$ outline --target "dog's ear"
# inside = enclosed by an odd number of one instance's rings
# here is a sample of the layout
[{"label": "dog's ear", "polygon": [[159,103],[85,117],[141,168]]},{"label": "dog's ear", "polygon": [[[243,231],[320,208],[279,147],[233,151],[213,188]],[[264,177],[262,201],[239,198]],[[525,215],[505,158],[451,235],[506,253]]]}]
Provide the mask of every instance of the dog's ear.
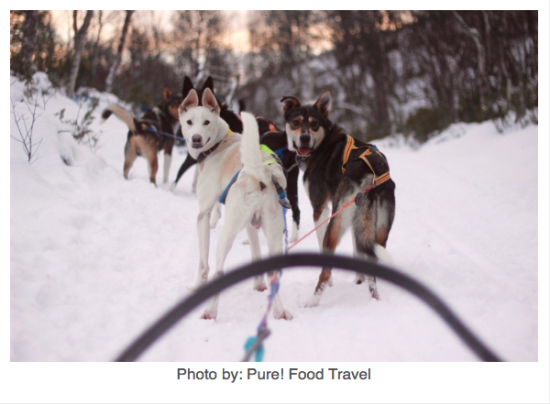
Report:
[{"label": "dog's ear", "polygon": [[314,106],[324,115],[328,117],[329,115],[332,103],[331,91],[327,90],[315,103]]},{"label": "dog's ear", "polygon": [[206,88],[208,88],[213,91],[214,91],[214,87],[213,80],[211,76],[208,76],[202,87],[203,92]]},{"label": "dog's ear", "polygon": [[284,97],[280,100],[283,104],[283,112],[285,113],[290,110],[296,107],[300,107],[300,102],[297,98],[293,97]]},{"label": "dog's ear", "polygon": [[194,87],[193,84],[191,80],[188,76],[185,76],[184,78],[182,90],[182,97],[185,98],[186,98],[190,91],[195,88]]},{"label": "dog's ear", "polygon": [[220,107],[215,97],[210,88],[206,88],[202,96],[202,105],[210,110],[214,113],[218,115],[220,114]]},{"label": "dog's ear", "polygon": [[198,97],[196,90],[192,89],[189,92],[188,96],[184,99],[178,110],[178,114],[181,115],[190,109],[198,106],[199,102]]},{"label": "dog's ear", "polygon": [[165,86],[163,93],[164,101],[166,102],[170,98],[172,94],[171,91],[168,86]]}]

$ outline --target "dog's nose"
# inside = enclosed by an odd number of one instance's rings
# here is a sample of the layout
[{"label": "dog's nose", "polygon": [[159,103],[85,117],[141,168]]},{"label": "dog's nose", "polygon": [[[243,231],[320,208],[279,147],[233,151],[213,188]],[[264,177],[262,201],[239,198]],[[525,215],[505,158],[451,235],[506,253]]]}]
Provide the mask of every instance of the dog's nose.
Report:
[{"label": "dog's nose", "polygon": [[202,137],[199,135],[193,135],[192,138],[192,143],[202,143]]},{"label": "dog's nose", "polygon": [[303,145],[309,145],[309,144],[311,137],[310,135],[306,134],[301,134],[299,140],[300,138],[300,143]]}]

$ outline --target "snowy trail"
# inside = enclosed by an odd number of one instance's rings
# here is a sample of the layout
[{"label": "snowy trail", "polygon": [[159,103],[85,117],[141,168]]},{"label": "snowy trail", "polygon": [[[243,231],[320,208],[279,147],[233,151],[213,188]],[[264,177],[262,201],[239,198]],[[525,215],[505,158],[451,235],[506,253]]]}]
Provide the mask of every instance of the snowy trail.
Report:
[{"label": "snowy trail", "polygon": [[[129,182],[122,178],[123,150],[126,137],[126,126],[113,117],[95,131],[103,130],[96,153],[56,132],[63,127],[53,114],[66,107],[68,115],[77,111],[75,103],[61,96],[55,96],[37,123],[37,135],[43,138],[38,160],[30,166],[25,160],[18,143],[11,139],[11,244],[10,249],[11,361],[110,361],[146,327],[191,290],[198,270],[198,245],[196,235],[197,200],[191,189],[194,168],[187,172],[174,193],[161,183],[157,189],[149,183],[145,159],[137,158]],[[397,213],[387,246],[398,268],[434,289],[502,358],[515,361],[537,361],[537,293],[537,126],[498,134],[491,123],[454,126],[417,151],[405,146],[389,146],[390,140],[377,143],[390,161],[391,173],[397,185]],[[303,308],[317,281],[319,269],[298,269],[283,272],[281,295],[285,306],[295,317],[291,322],[268,320],[272,333],[266,344],[265,361],[474,361],[478,360],[428,308],[408,293],[380,281],[381,302],[369,300],[366,285],[356,286],[351,272],[334,271],[334,286],[326,291],[318,308]],[[245,340],[254,333],[267,304],[267,293],[253,292],[251,279],[222,293],[217,321],[199,320],[199,311],[189,316],[142,356],[144,361],[240,361]],[[244,232],[239,235],[226,261],[228,270],[251,259]],[[313,228],[311,207],[300,185],[301,235]],[[177,149],[172,163],[170,182],[185,158],[184,149]],[[314,234],[296,247],[296,251],[318,251]],[[213,269],[220,222],[211,235],[210,265]],[[336,252],[351,255],[351,236],[348,232]],[[65,166],[59,155],[70,153],[74,164]],[[268,250],[262,235],[262,254]],[[13,85],[12,97],[22,90]]]}]

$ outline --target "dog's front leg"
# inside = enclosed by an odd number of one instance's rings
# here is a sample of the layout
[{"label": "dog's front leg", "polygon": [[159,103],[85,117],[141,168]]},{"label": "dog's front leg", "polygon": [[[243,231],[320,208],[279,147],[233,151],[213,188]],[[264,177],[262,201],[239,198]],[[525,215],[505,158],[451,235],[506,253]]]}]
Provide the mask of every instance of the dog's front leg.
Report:
[{"label": "dog's front leg", "polygon": [[210,222],[211,211],[212,207],[209,208],[199,213],[197,220],[197,227],[200,256],[198,278],[197,276],[196,288],[207,282],[209,270],[208,261],[209,252],[210,232],[209,220]]},{"label": "dog's front leg", "polygon": [[[252,261],[256,261],[261,259],[261,250],[259,240],[258,231],[249,224],[246,227],[247,234],[250,245]],[[263,275],[259,275],[254,278],[253,286],[254,290],[260,291],[265,291],[267,288]]]},{"label": "dog's front leg", "polygon": [[197,188],[199,173],[199,167],[197,166],[195,170],[194,177],[192,185],[192,193],[197,193]]},{"label": "dog's front leg", "polygon": [[[324,236],[322,247],[322,252],[332,254],[338,245],[342,236],[351,223],[355,210],[353,207],[348,207],[347,210],[340,213],[332,218],[329,223]],[[309,307],[317,306],[319,304],[321,296],[326,286],[332,284],[332,275],[330,267],[323,267],[318,283],[315,289],[314,294],[308,301],[306,305]],[[337,212],[342,206],[342,200],[340,197],[339,201],[335,201],[335,207],[333,208],[333,212]]]},{"label": "dog's front leg", "polygon": [[[268,245],[269,255],[272,256],[283,254],[283,244],[281,235],[282,235],[284,227],[284,220],[282,217],[282,212],[280,212],[272,218],[266,218],[265,224],[263,227],[264,233],[266,237]],[[284,319],[289,320],[293,319],[293,315],[288,311],[284,307],[278,291],[273,298],[273,303],[272,310],[274,319]],[[274,282],[275,278],[280,271],[269,271],[267,274],[271,282]],[[279,210],[280,206],[275,208]]]},{"label": "dog's front leg", "polygon": [[[227,210],[229,214],[224,224],[218,241],[216,259],[216,268],[215,277],[221,277],[224,273],[224,263],[238,233],[246,225],[246,216],[235,210],[237,202],[233,199],[228,198],[227,203]],[[217,315],[219,300],[219,294],[216,294],[207,306],[202,318],[205,319],[216,319]]]}]

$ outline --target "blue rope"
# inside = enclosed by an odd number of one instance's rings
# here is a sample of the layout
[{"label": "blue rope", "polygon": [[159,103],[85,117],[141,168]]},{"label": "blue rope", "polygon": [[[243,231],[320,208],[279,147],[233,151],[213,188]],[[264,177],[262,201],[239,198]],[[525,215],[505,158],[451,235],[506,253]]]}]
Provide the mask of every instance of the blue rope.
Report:
[{"label": "blue rope", "polygon": [[[270,294],[268,297],[268,306],[264,315],[257,328],[257,336],[248,337],[244,347],[246,351],[245,359],[248,359],[255,350],[255,362],[261,362],[263,358],[264,352],[263,340],[268,336],[270,332],[267,328],[267,318],[271,308],[274,299],[280,288],[280,278],[282,275],[282,270],[281,268],[271,281],[270,286]],[[285,246],[284,251],[286,255],[288,252],[288,234],[286,216],[287,209],[283,206],[284,230],[284,238]],[[286,192],[284,191],[279,194],[279,198],[284,199],[286,198]]]},{"label": "blue rope", "polygon": [[155,128],[151,127],[146,130],[146,131],[160,134],[161,135],[173,138],[184,142],[186,141],[184,138],[178,137],[174,135],[159,131]]}]

